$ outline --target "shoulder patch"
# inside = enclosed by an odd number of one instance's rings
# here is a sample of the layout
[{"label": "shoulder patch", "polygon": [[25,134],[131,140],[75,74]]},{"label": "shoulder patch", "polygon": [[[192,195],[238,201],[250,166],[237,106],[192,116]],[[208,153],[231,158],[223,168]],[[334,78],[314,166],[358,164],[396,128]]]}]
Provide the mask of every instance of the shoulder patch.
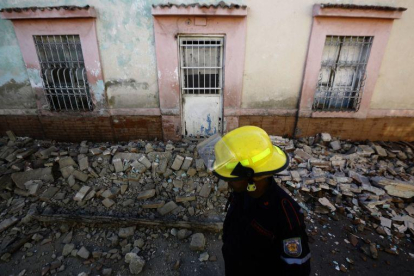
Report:
[{"label": "shoulder patch", "polygon": [[294,257],[299,257],[302,253],[302,249],[301,238],[297,237],[293,238],[283,240],[284,253],[289,256]]}]

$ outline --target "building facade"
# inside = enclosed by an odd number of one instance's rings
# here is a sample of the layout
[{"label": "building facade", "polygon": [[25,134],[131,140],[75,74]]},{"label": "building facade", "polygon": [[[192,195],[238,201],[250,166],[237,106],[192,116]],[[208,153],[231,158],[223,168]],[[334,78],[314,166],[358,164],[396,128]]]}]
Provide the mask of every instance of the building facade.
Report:
[{"label": "building facade", "polygon": [[319,1],[245,0],[226,2],[208,0],[195,3],[184,0],[171,4],[166,1],[126,0],[122,1],[98,0],[17,1],[8,0],[0,2],[0,131],[12,130],[18,135],[67,141],[124,141],[138,139],[180,140],[184,137],[195,137],[223,133],[243,125],[257,125],[273,135],[303,137],[326,131],[343,139],[366,140],[414,141],[414,57],[413,50],[414,2],[407,0],[367,0]]}]

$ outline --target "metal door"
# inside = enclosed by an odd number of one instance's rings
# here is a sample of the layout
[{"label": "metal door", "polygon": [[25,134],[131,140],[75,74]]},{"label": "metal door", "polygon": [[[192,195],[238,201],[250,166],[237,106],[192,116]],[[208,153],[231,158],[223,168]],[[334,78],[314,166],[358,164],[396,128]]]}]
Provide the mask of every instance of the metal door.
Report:
[{"label": "metal door", "polygon": [[205,137],[222,132],[222,102],[223,80],[223,52],[224,38],[217,36],[179,36],[179,43],[180,69],[180,82],[182,105],[182,122],[183,136],[190,137],[200,136]]}]

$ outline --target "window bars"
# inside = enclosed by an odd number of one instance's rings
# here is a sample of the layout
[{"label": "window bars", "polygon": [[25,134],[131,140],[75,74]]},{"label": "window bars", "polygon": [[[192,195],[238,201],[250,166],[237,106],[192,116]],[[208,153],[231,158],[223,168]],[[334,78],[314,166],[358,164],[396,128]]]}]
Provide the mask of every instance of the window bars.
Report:
[{"label": "window bars", "polygon": [[359,108],[367,75],[366,68],[373,40],[373,37],[337,36],[327,36],[324,48],[320,72],[313,104],[313,110],[322,111],[357,111]]},{"label": "window bars", "polygon": [[89,85],[87,79],[86,72],[79,35],[35,35],[34,40],[37,53],[41,67],[41,74],[46,97],[50,110],[55,111],[89,111],[93,109],[93,106],[89,90]]},{"label": "window bars", "polygon": [[183,94],[212,95],[216,95],[221,94],[223,79],[223,38],[219,37],[207,37],[180,37],[180,62],[181,84],[181,89]]}]

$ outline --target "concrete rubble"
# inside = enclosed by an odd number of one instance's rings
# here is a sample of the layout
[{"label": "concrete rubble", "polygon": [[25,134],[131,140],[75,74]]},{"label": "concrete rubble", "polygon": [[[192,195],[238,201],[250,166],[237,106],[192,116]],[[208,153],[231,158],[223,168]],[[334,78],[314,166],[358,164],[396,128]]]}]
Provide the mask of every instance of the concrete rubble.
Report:
[{"label": "concrete rubble", "polygon": [[[2,209],[0,216],[0,227],[1,261],[8,262],[12,261],[16,250],[11,253],[5,250],[24,234],[30,235],[29,240],[18,248],[27,258],[36,253],[26,243],[41,245],[51,243],[62,237],[62,248],[52,263],[45,264],[39,272],[43,275],[53,274],[67,269],[67,258],[78,258],[89,265],[94,260],[125,261],[128,273],[137,274],[145,269],[145,263],[151,260],[154,249],[153,241],[158,238],[174,238],[176,242],[187,243],[187,248],[202,262],[215,260],[216,256],[209,256],[208,242],[203,234],[189,229],[155,229],[133,226],[125,226],[114,229],[90,228],[86,225],[82,229],[71,228],[65,224],[54,225],[55,232],[47,232],[35,218],[39,215],[53,215],[66,214],[125,218],[144,218],[150,220],[173,220],[187,222],[210,222],[223,221],[226,214],[224,210],[230,190],[227,182],[220,180],[207,171],[196,150],[197,140],[184,139],[180,142],[144,141],[140,140],[114,144],[83,141],[79,144],[37,140],[8,133],[7,137],[0,138],[0,202]],[[313,225],[315,221],[338,220],[350,221],[353,230],[349,232],[347,242],[360,249],[361,253],[374,259],[380,259],[382,254],[399,254],[402,250],[399,244],[405,238],[414,239],[414,143],[354,142],[339,140],[327,133],[314,136],[295,140],[271,135],[272,144],[282,147],[290,156],[291,163],[288,169],[277,174],[274,179],[286,192],[292,195],[304,211],[307,220],[309,237],[318,237],[320,231]],[[107,250],[85,244],[73,239],[80,231],[86,239],[107,242],[112,249]],[[362,243],[361,234],[365,231],[373,231],[384,237],[384,243]],[[111,275],[112,271],[103,261],[99,268],[100,275]],[[340,271],[347,271],[354,265],[350,262],[334,264]],[[174,266],[179,267],[181,262],[177,261]]]}]

